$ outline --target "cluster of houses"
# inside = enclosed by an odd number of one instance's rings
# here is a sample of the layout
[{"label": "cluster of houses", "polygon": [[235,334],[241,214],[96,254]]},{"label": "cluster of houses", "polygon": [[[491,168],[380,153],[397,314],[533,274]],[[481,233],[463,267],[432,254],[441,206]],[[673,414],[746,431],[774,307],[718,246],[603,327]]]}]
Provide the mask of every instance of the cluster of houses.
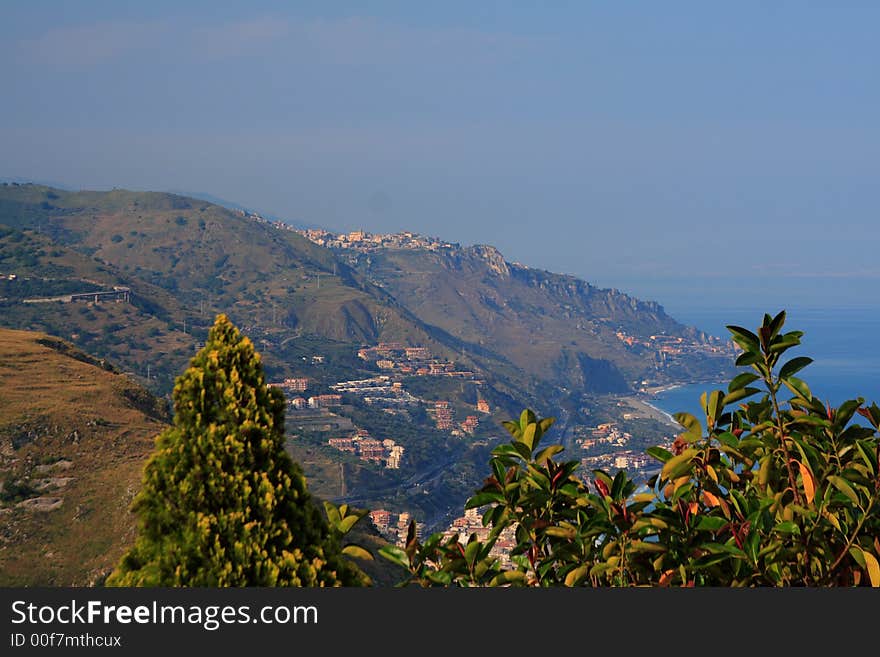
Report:
[{"label": "cluster of houses", "polygon": [[399,343],[381,343],[373,347],[363,348],[358,351],[358,357],[365,361],[374,362],[379,369],[402,375],[417,376],[445,376],[474,379],[474,372],[464,370],[456,370],[455,363],[451,361],[435,358],[427,347],[419,347],[405,346]]},{"label": "cluster of houses", "polygon": [[294,397],[287,402],[296,410],[310,409],[331,408],[341,406],[342,402],[342,396],[338,394],[323,394],[311,396],[307,398],[300,396]]},{"label": "cluster of houses", "polygon": [[420,400],[405,390],[402,382],[392,380],[390,376],[382,375],[375,377],[339,382],[329,387],[339,393],[347,393],[359,396],[369,405],[376,405],[386,408],[404,407],[418,404]]},{"label": "cluster of houses", "polygon": [[328,248],[347,249],[367,252],[373,250],[382,248],[403,249],[418,249],[436,251],[459,248],[459,243],[453,243],[407,231],[394,234],[373,234],[360,230],[339,234],[320,229],[297,230],[296,231],[314,243]]},{"label": "cluster of houses", "polygon": [[347,437],[339,437],[327,439],[329,446],[343,452],[347,452],[358,456],[361,460],[378,464],[384,463],[386,468],[399,470],[401,461],[405,448],[391,439],[378,440],[371,437],[365,429],[357,429],[354,435]]},{"label": "cluster of houses", "polygon": [[[466,545],[471,535],[475,534],[479,540],[486,541],[492,527],[483,526],[481,510],[477,508],[472,508],[464,511],[464,515],[455,519],[452,523],[443,533],[444,541],[456,535],[461,545]],[[501,531],[489,555],[497,557],[505,568],[510,565],[510,553],[516,545],[516,525],[515,523]]]},{"label": "cluster of houses", "polygon": [[[468,415],[463,422],[456,425],[454,421],[454,414],[455,410],[450,402],[446,400],[440,400],[428,403],[427,413],[433,420],[438,430],[449,430],[451,434],[456,436],[473,435],[480,424],[478,416],[474,415]],[[477,408],[482,412],[489,413],[489,403],[482,399],[477,402]]]},{"label": "cluster of houses", "polygon": [[579,437],[575,440],[576,444],[582,449],[589,450],[598,446],[607,445],[623,446],[633,438],[631,434],[623,431],[614,423],[603,423],[590,430],[588,435]]},{"label": "cluster of houses", "polygon": [[614,452],[581,458],[581,465],[587,473],[593,469],[626,470],[632,475],[656,466],[658,462],[643,452],[628,450],[620,450]]},{"label": "cluster of houses", "polygon": [[[363,348],[357,353],[362,360],[375,360],[381,368],[396,371],[366,378],[341,381],[329,386],[330,393],[305,395],[318,387],[316,380],[306,376],[294,376],[272,384],[285,392],[294,417],[303,426],[317,427],[317,431],[332,431],[337,434],[326,441],[329,446],[340,451],[350,453],[367,462],[382,464],[391,469],[399,469],[405,448],[389,438],[380,441],[372,438],[366,430],[358,428],[337,409],[343,406],[344,396],[357,395],[368,405],[377,407],[386,412],[410,417],[411,407],[423,405],[437,429],[447,431],[452,435],[462,437],[475,435],[480,425],[479,414],[489,414],[492,410],[487,400],[481,398],[476,401],[476,413],[466,415],[463,421],[456,422],[454,405],[448,400],[424,400],[405,390],[403,376],[408,366],[420,373],[473,376],[471,372],[455,372],[453,363],[434,360],[429,348],[408,346],[397,343],[381,343],[375,346]],[[351,435],[338,435],[351,430]]]},{"label": "cluster of houses", "polygon": [[626,470],[633,477],[638,478],[657,468],[658,462],[642,451],[627,449],[626,446],[632,438],[631,434],[623,431],[614,423],[609,422],[601,424],[593,428],[587,428],[586,435],[580,435],[575,440],[575,444],[587,453],[581,459],[584,477],[593,469]]},{"label": "cluster of houses", "polygon": [[[401,547],[405,547],[409,527],[411,520],[411,515],[407,512],[396,513],[383,509],[378,509],[370,512],[370,517],[373,524],[376,528],[386,539],[394,541],[397,546]],[[416,537],[421,539],[423,530],[423,523],[416,523]]]},{"label": "cluster of houses", "polygon": [[[399,547],[405,547],[411,516],[408,512],[395,513],[385,509],[378,509],[370,512],[369,516],[373,524],[383,537],[394,542]],[[482,525],[481,510],[474,508],[465,511],[463,516],[457,518],[442,532],[444,542],[457,535],[461,545],[466,545],[471,535],[475,533],[479,540],[486,541],[491,528]],[[505,567],[510,565],[510,553],[516,545],[515,524],[502,531],[489,555],[498,558]],[[421,539],[424,527],[421,523],[416,523],[416,537]]]},{"label": "cluster of houses", "polygon": [[298,229],[286,222],[267,219],[252,211],[236,210],[236,213],[258,223],[267,224],[279,229],[296,232],[315,244],[329,248],[356,250],[365,252],[381,248],[418,249],[437,251],[460,248],[460,244],[407,231],[391,234],[374,234],[361,230],[352,231],[347,233],[335,233],[321,229]]},{"label": "cluster of houses", "polygon": [[715,336],[710,336],[707,342],[703,342],[693,339],[663,334],[650,335],[646,338],[630,335],[625,330],[617,330],[616,337],[630,348],[645,349],[654,353],[655,363],[660,369],[683,356],[696,354],[716,356],[728,356],[734,352],[734,348],[731,342],[726,342]]}]

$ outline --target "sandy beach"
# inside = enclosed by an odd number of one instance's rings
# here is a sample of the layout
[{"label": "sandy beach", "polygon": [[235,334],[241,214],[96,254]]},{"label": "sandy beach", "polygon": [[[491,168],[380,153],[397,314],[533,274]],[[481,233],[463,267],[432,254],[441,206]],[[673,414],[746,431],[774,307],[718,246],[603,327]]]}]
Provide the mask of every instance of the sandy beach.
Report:
[{"label": "sandy beach", "polygon": [[623,411],[632,413],[638,417],[647,418],[655,420],[673,427],[679,428],[679,426],[670,414],[656,407],[643,399],[636,397],[623,397],[618,401],[630,408]]}]

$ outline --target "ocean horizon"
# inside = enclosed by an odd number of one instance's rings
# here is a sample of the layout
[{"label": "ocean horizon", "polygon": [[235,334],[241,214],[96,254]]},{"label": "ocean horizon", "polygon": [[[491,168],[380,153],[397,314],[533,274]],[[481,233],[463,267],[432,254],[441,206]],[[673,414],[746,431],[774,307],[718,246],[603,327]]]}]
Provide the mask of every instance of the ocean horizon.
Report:
[{"label": "ocean horizon", "polygon": [[[780,361],[784,362],[795,356],[808,356],[814,361],[797,375],[808,383],[813,395],[835,407],[846,400],[862,397],[867,404],[880,401],[880,351],[877,347],[877,337],[880,333],[880,308],[869,307],[829,308],[787,308],[787,318],[783,331],[804,330],[801,345],[788,350]],[[672,313],[677,320],[716,336],[726,338],[730,335],[725,326],[731,323],[755,331],[766,311],[749,308],[724,308],[716,307],[679,310]],[[726,390],[727,382],[686,384],[669,389],[654,396],[649,403],[667,413],[690,412],[703,421],[705,416],[699,401],[702,392],[720,389]]]}]

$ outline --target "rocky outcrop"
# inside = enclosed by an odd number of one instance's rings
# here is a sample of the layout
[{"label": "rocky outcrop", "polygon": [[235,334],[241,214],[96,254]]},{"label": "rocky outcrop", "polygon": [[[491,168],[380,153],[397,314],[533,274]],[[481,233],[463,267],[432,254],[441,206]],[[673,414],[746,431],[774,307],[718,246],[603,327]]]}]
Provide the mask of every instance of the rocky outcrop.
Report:
[{"label": "rocky outcrop", "polygon": [[484,261],[489,270],[495,274],[503,278],[510,278],[510,270],[506,261],[498,249],[490,245],[475,245],[469,249],[474,255]]}]

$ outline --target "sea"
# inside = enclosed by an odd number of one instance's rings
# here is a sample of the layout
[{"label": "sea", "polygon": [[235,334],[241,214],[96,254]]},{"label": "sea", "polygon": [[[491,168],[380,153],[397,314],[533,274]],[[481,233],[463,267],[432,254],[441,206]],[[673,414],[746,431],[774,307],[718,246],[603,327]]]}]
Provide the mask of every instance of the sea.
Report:
[{"label": "sea", "polygon": [[[780,362],[795,356],[808,356],[814,362],[796,375],[806,381],[814,396],[835,406],[849,399],[864,398],[868,404],[875,401],[880,405],[880,307],[877,307],[819,308],[802,307],[786,309],[786,320],[783,332],[799,330],[804,332],[800,346],[787,350]],[[678,321],[723,338],[730,338],[725,326],[730,324],[739,325],[755,332],[762,320],[764,309],[728,308],[692,308],[670,312]],[[725,382],[682,385],[658,394],[650,403],[668,414],[682,411],[691,413],[703,421],[705,417],[699,402],[701,392],[727,388]]]}]

